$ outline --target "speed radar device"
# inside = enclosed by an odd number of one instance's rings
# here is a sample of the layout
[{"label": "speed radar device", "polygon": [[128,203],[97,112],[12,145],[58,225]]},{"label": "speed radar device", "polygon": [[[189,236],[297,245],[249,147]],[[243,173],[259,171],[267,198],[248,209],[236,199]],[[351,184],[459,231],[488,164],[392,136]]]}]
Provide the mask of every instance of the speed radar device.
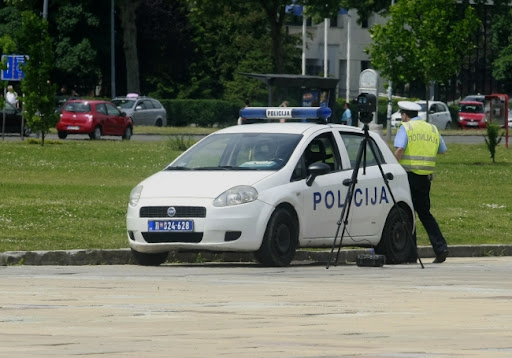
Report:
[{"label": "speed radar device", "polygon": [[367,124],[371,122],[373,118],[373,114],[377,109],[377,99],[374,94],[366,93],[362,93],[358,95],[357,100],[359,119],[362,123]]}]

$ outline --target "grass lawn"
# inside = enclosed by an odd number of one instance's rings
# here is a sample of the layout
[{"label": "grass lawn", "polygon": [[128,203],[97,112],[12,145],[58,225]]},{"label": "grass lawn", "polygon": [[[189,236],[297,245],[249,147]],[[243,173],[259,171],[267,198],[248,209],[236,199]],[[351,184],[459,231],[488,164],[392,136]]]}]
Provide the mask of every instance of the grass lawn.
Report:
[{"label": "grass lawn", "polygon": [[[0,251],[25,250],[51,250],[101,248],[108,249],[128,247],[125,229],[125,215],[130,191],[138,182],[161,169],[179,154],[170,140],[155,142],[108,140],[74,140],[70,141],[48,141],[44,147],[25,141],[0,141],[0,228]],[[491,161],[489,153],[485,145],[450,144],[447,154],[439,157],[436,177],[432,190],[432,211],[447,239],[449,244],[512,244],[512,148],[507,149],[502,145],[498,146],[495,165]],[[423,227],[419,224],[418,235],[420,245],[429,245]]]}]

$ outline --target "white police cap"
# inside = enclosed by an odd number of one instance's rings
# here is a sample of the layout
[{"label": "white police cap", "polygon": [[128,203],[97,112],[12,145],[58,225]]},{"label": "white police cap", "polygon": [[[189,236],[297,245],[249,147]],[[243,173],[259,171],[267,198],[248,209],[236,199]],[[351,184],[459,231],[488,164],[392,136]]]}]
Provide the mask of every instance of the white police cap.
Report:
[{"label": "white police cap", "polygon": [[409,101],[400,101],[399,100],[398,105],[401,110],[410,111],[416,111],[416,112],[421,110],[421,106],[419,104]]}]

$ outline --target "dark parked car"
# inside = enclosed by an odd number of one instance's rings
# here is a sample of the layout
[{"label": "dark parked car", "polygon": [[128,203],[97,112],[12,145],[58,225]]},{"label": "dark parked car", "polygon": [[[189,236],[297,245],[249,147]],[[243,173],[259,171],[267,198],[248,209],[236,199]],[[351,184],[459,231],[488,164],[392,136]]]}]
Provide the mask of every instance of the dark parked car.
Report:
[{"label": "dark parked car", "polygon": [[98,139],[103,135],[120,136],[124,139],[130,139],[133,132],[133,122],[125,113],[120,111],[114,104],[108,101],[100,100],[70,100],[65,103],[60,114],[60,120],[56,126],[59,138],[64,139],[70,134],[88,134],[91,139]]},{"label": "dark parked car", "polygon": [[[5,101],[3,113],[1,114],[0,123],[0,131],[4,129],[3,133],[21,133],[22,116],[21,111],[15,107],[7,101]],[[23,135],[27,137],[31,134],[31,130],[24,121],[23,130]],[[5,115],[5,124],[4,121],[4,113]]]}]

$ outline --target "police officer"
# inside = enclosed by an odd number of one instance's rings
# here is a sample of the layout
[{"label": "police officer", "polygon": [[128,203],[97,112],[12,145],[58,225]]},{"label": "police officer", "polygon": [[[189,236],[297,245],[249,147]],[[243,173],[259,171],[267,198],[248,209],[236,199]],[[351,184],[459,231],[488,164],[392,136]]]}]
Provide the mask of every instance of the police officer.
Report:
[{"label": "police officer", "polygon": [[[400,109],[402,123],[395,138],[394,144],[396,157],[407,172],[410,186],[413,204],[421,222],[425,228],[436,256],[434,263],[441,263],[445,261],[449,253],[446,241],[440,230],[437,222],[430,212],[430,195],[431,181],[435,167],[437,154],[445,152],[447,148],[437,128],[418,117],[418,113],[421,109],[419,104],[408,101],[399,101],[398,105]],[[416,243],[416,231],[413,239]]]}]

